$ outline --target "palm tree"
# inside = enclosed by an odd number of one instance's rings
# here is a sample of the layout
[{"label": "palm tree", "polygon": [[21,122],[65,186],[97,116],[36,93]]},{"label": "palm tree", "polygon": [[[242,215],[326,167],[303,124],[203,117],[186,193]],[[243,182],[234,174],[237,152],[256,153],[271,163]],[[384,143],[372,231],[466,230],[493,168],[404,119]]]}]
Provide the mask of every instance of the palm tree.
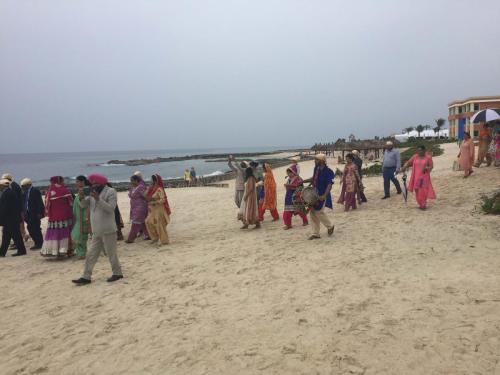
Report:
[{"label": "palm tree", "polygon": [[443,118],[439,118],[435,120],[436,126],[434,129],[435,132],[437,132],[439,138],[440,135],[440,132],[442,128],[443,128],[446,123],[446,120]]},{"label": "palm tree", "polygon": [[409,133],[414,130],[416,129],[413,127],[408,127],[404,129],[404,132]]},{"label": "palm tree", "polygon": [[425,130],[425,126],[421,125],[418,125],[415,129],[418,133],[418,137],[420,138],[421,133]]}]

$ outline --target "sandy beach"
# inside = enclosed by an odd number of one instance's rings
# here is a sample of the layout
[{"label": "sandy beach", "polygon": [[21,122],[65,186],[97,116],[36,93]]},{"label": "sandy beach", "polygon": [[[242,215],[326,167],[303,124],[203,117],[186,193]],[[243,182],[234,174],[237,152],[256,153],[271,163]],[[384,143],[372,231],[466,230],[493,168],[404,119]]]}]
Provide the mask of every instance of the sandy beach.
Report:
[{"label": "sandy beach", "polygon": [[[1,288],[0,293],[0,374],[399,374],[500,374],[500,264],[499,217],[482,215],[478,208],[480,194],[500,188],[499,168],[478,168],[470,179],[465,179],[451,168],[459,149],[455,144],[445,144],[445,154],[434,159],[433,183],[438,196],[425,213],[418,210],[413,194],[406,205],[400,195],[382,201],[382,177],[364,179],[368,204],[346,214],[338,203],[330,215],[337,228],[333,237],[327,238],[324,227],[322,240],[307,241],[310,230],[295,217],[293,230],[283,231],[282,222],[272,223],[268,215],[261,230],[242,231],[236,219],[237,210],[233,202],[234,182],[227,188],[195,188],[167,190],[174,215],[169,230],[171,245],[158,249],[141,240],[131,246],[120,242],[119,255],[126,279],[109,285],[105,279],[112,274],[107,259],[102,256],[95,269],[91,286],[75,287],[70,280],[82,275],[82,260],[49,261],[32,251],[25,257],[0,259]],[[279,211],[283,209],[285,168],[277,169]],[[128,197],[120,192],[119,202],[124,218],[128,223]],[[301,163],[302,177],[307,178],[312,175],[313,162]],[[333,189],[335,202],[340,192],[340,182],[337,178]]]}]

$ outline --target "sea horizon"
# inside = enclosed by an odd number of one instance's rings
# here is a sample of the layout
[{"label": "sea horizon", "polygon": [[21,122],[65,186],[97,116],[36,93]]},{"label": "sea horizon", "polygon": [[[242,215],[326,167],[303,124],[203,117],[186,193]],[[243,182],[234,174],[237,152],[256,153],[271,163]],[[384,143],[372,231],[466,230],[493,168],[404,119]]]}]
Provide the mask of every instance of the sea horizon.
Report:
[{"label": "sea horizon", "polygon": [[71,182],[79,175],[86,175],[97,172],[108,176],[110,182],[119,183],[127,182],[135,171],[140,170],[146,177],[158,173],[165,179],[173,179],[182,177],[185,169],[194,167],[198,176],[208,176],[226,173],[229,169],[227,162],[208,162],[202,159],[194,159],[157,163],[138,166],[130,166],[123,164],[108,164],[112,160],[152,159],[158,157],[179,157],[203,154],[238,153],[249,153],[256,157],[261,153],[283,150],[301,149],[305,147],[291,146],[258,146],[256,147],[194,148],[139,150],[107,151],[44,152],[40,153],[14,153],[0,154],[0,173],[10,173],[19,181],[24,178],[30,178],[36,186],[42,186],[47,185],[51,176],[59,175]]}]

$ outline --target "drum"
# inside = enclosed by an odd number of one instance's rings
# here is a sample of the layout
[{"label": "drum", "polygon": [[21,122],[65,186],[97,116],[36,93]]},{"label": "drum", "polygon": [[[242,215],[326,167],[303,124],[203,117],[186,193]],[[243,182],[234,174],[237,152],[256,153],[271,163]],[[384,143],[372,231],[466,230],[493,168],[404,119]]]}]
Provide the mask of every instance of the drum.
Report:
[{"label": "drum", "polygon": [[310,186],[303,189],[301,195],[302,200],[309,206],[313,206],[316,205],[319,200],[319,195],[317,191],[314,187]]}]

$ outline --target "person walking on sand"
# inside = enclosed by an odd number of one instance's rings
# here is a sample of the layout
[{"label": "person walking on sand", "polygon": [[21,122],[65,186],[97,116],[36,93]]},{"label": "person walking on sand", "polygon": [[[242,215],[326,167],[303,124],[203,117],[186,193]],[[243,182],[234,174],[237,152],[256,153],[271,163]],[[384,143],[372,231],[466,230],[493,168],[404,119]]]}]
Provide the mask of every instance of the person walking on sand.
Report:
[{"label": "person walking on sand", "polygon": [[[357,166],[360,180],[360,183],[362,183],[363,176],[362,173],[362,168],[363,162],[360,156],[360,155],[359,151],[355,150],[352,151],[354,165],[355,164]],[[358,193],[359,195],[360,200],[360,204],[362,203],[366,203],[367,199],[364,192],[364,189],[360,189]]]},{"label": "person walking on sand", "polygon": [[346,164],[343,172],[342,181],[342,188],[340,196],[338,200],[338,204],[344,204],[344,209],[346,212],[350,209],[357,209],[356,201],[358,196],[360,198],[360,193],[363,189],[361,179],[357,167],[354,163],[354,157],[351,153],[346,155]]},{"label": "person walking on sand", "polygon": [[425,146],[421,145],[418,149],[417,153],[412,156],[405,164],[402,169],[404,173],[411,166],[412,172],[408,187],[408,191],[415,192],[415,197],[420,209],[424,211],[427,207],[427,199],[436,199],[436,195],[431,182],[430,174],[433,168],[433,164],[432,157],[426,151]]},{"label": "person walking on sand", "polygon": [[244,193],[245,183],[245,169],[248,168],[247,162],[243,161],[238,165],[235,161],[235,159],[231,154],[228,159],[228,165],[231,170],[236,173],[235,188],[235,193],[234,200],[237,207],[240,208]]},{"label": "person walking on sand", "polygon": [[23,216],[25,223],[26,221],[28,231],[34,243],[30,250],[40,250],[43,245],[43,236],[41,228],[41,220],[45,215],[45,208],[40,190],[32,186],[32,179],[26,178],[21,181],[21,186],[23,190],[23,199],[24,203],[23,208]]},{"label": "person walking on sand", "polygon": [[260,228],[260,222],[258,214],[257,187],[257,183],[256,179],[254,175],[254,170],[250,167],[245,170],[245,189],[243,198],[238,217],[243,223],[242,229],[247,229],[251,225],[255,225],[255,229]]},{"label": "person walking on sand", "polygon": [[302,211],[297,210],[293,203],[293,198],[296,191],[298,187],[303,186],[303,181],[301,177],[296,173],[296,169],[294,165],[286,170],[288,178],[284,186],[286,190],[285,201],[285,206],[283,214],[284,229],[287,230],[292,228],[292,217],[295,215],[299,215],[303,222],[303,226],[308,225],[308,221],[306,213]]},{"label": "person walking on sand", "polygon": [[88,207],[82,205],[82,196],[84,198],[90,194],[90,183],[85,176],[81,175],[76,178],[75,186],[76,184],[77,192],[73,202],[73,228],[71,232],[71,237],[75,251],[75,255],[80,259],[85,259],[87,251],[87,243],[91,232],[90,219],[90,213]]},{"label": "person walking on sand", "polygon": [[330,237],[334,232],[334,226],[331,222],[325,210],[327,208],[332,209],[333,207],[331,192],[335,175],[334,173],[326,164],[327,159],[325,154],[317,154],[315,157],[315,166],[312,178],[304,181],[304,183],[311,183],[316,190],[319,196],[319,202],[310,210],[310,218],[312,222],[312,234],[309,238],[309,240],[320,239],[320,224],[323,224],[327,228],[327,232]]},{"label": "person walking on sand", "polygon": [[191,183],[191,174],[189,170],[190,169],[185,169],[184,173],[184,177],[185,187],[189,187]]},{"label": "person walking on sand", "polygon": [[397,178],[396,179],[396,174],[399,173],[401,166],[401,162],[400,151],[394,148],[393,142],[390,141],[386,142],[384,155],[382,168],[383,172],[384,186],[384,195],[381,199],[386,199],[390,197],[390,181],[396,186],[397,194],[401,194],[402,190],[399,182]]},{"label": "person walking on sand", "polygon": [[165,245],[169,244],[169,239],[167,231],[167,226],[170,222],[171,211],[166,193],[165,192],[163,180],[159,174],[152,175],[152,183],[147,192],[145,198],[148,203],[149,212],[146,221],[146,225],[152,244],[158,244],[158,240],[161,245]]},{"label": "person walking on sand", "polygon": [[129,244],[134,242],[141,232],[144,236],[144,240],[150,240],[145,222],[148,212],[148,204],[145,197],[147,189],[145,183],[141,177],[135,174],[130,177],[131,186],[128,195],[130,199],[130,218],[132,225],[127,239],[125,242]]},{"label": "person walking on sand", "polygon": [[273,218],[273,221],[279,221],[279,214],[277,210],[277,197],[276,182],[272,171],[271,164],[265,163],[263,167],[265,172],[264,177],[264,185],[263,192],[259,206],[259,220],[263,221],[266,210],[269,210]]},{"label": "person walking on sand", "polygon": [[26,255],[26,250],[22,236],[20,226],[22,219],[22,209],[19,205],[19,201],[17,193],[11,186],[11,181],[5,178],[0,180],[0,189],[2,192],[0,199],[0,226],[2,226],[2,239],[0,249],[0,257],[5,257],[11,241],[12,239],[18,251],[12,256],[21,256]]},{"label": "person walking on sand", "polygon": [[92,187],[91,186],[90,196],[85,196],[83,190],[78,191],[81,206],[89,209],[92,232],[92,236],[86,256],[84,271],[83,276],[77,279],[71,281],[78,285],[86,285],[91,283],[91,278],[94,267],[97,262],[102,251],[105,251],[111,265],[112,271],[112,276],[107,279],[107,282],[113,282],[122,279],[123,275],[117,252],[117,243],[115,214],[115,210],[117,203],[117,194],[115,190],[107,185],[109,180],[104,176],[99,174],[92,174],[87,177]]},{"label": "person walking on sand", "polygon": [[59,176],[54,176],[50,178],[50,185],[46,193],[45,204],[48,220],[47,229],[45,235],[45,240],[42,248],[40,254],[45,257],[51,257],[60,258],[69,257],[73,255],[71,245],[71,232],[73,224],[73,197],[69,189],[65,186],[63,177]]},{"label": "person walking on sand", "polygon": [[197,175],[194,167],[191,167],[190,172],[190,183],[192,186],[196,186],[197,180]]},{"label": "person walking on sand", "polygon": [[464,134],[464,139],[460,146],[460,151],[458,155],[460,168],[464,171],[464,178],[468,178],[473,172],[472,165],[473,167],[475,152],[475,146],[473,141],[471,138],[470,133],[466,132]]},{"label": "person walking on sand", "polygon": [[485,123],[479,134],[478,157],[475,166],[478,169],[484,161],[489,168],[492,162],[492,158],[489,152],[489,148],[492,140],[492,133],[489,124]]}]

